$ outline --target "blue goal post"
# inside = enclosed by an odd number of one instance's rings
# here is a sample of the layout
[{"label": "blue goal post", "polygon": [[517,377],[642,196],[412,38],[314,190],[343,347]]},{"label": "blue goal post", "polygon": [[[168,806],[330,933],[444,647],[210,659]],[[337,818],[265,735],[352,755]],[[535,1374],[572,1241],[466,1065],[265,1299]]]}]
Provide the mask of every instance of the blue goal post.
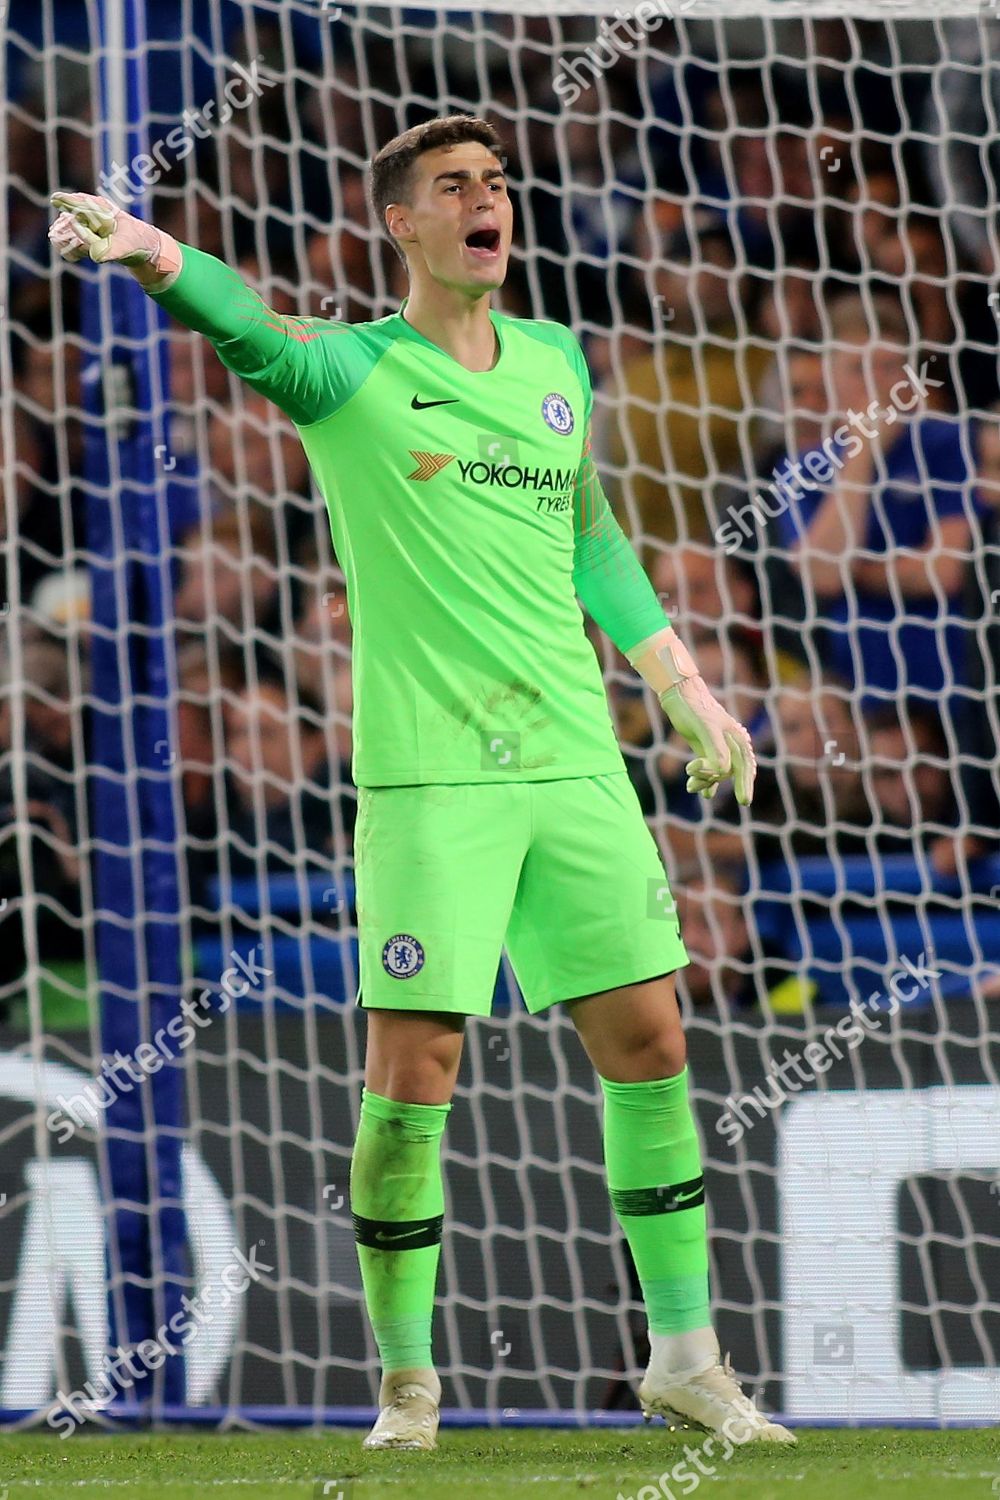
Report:
[{"label": "blue goal post", "polygon": [[[83,296],[84,385],[86,413],[86,539],[92,591],[92,719],[91,806],[102,1048],[105,1057],[130,1056],[179,1013],[183,993],[182,890],[172,700],[174,680],[170,543],[185,509],[160,455],[169,451],[166,317],[125,270],[92,269]],[[110,1345],[129,1348],[154,1335],[181,1309],[180,1297],[190,1285],[182,1176],[182,1148],[186,1123],[183,1063],[176,1061],[150,1076],[142,1088],[116,1091],[106,1114],[99,1162],[107,1237]],[[142,0],[107,0],[98,8],[101,126],[97,138],[105,169],[133,159],[146,148],[149,52]],[[131,1397],[152,1413],[185,1400],[184,1355],[178,1351]]]}]

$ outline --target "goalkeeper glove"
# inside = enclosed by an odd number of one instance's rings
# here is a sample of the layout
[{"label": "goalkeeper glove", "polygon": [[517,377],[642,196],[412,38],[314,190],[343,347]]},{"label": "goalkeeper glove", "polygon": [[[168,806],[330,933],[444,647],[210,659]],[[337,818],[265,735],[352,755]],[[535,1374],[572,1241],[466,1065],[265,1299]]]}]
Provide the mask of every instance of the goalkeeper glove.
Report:
[{"label": "goalkeeper glove", "polygon": [[182,262],[180,247],[172,237],[124,210],[102,196],[83,193],[59,192],[51,197],[52,205],[61,211],[49,230],[49,238],[64,260],[75,262],[88,256],[97,263],[117,263],[132,267],[148,264],[158,276],[156,290],[164,290],[179,274]]},{"label": "goalkeeper glove", "polygon": [[732,775],[737,801],[744,806],[750,806],[756,772],[756,763],[749,734],[712,695],[685,646],[669,626],[624,653],[630,662],[655,691],[671,724],[697,754],[686,766],[688,790],[710,799],[721,782]]}]

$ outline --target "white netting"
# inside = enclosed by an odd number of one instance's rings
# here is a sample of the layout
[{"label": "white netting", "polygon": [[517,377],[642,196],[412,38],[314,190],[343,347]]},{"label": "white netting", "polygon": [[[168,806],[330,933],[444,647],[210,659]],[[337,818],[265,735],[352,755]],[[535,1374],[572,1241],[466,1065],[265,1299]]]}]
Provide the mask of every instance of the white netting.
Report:
[{"label": "white netting", "polygon": [[[260,0],[236,28],[222,0],[187,0],[148,17],[148,133],[156,178],[141,193],[157,223],[239,268],[279,310],[366,320],[399,305],[402,270],[365,210],[363,167],[378,145],[415,120],[460,109],[488,113],[508,140],[521,234],[501,304],[510,313],[567,320],[584,341],[596,384],[596,438],[608,489],[667,606],[710,678],[754,731],[763,773],[752,815],[720,797],[706,812],[683,795],[682,754],[622,660],[594,630],[627,763],[674,879],[692,964],[681,983],[709,1181],[715,1295],[723,1344],[768,1401],[800,1415],[967,1417],[993,1413],[1000,1351],[1000,1217],[995,1056],[1000,970],[996,675],[1000,589],[996,182],[1000,28],[991,5],[792,5],[657,7],[658,25],[612,35],[582,3],[457,14]],[[196,1287],[210,1286],[232,1251],[261,1239],[270,1271],[188,1351],[187,1400],[240,1408],[368,1403],[375,1376],[346,1208],[346,1177],[361,1081],[351,874],[350,628],[326,521],[290,424],[226,373],[203,342],[173,327],[160,497],[188,519],[173,547],[177,718],[161,749],[183,816],[184,947],[192,988],[234,993],[189,1049],[184,1189]],[[100,183],[96,7],[14,7],[8,13],[0,126],[0,368],[5,502],[0,874],[2,983],[0,1289],[3,1411],[32,1409],[96,1371],[107,1333],[100,1219],[108,1226],[114,1305],[129,1292],[95,1141],[99,1108],[65,1142],[45,1119],[97,1070],[102,1048],[96,993],[96,892],[87,515],[100,495],[83,448],[99,351],[81,337],[81,299],[99,297],[107,320],[121,272],[95,283],[49,260],[47,194]],[[502,1014],[470,1031],[446,1152],[450,1225],[442,1263],[438,1354],[449,1404],[478,1408],[628,1405],[619,1372],[637,1366],[635,1293],[604,1193],[595,1084],[564,1019]],[[218,103],[236,74],[264,81],[222,123]],[[143,1117],[154,1208],[160,1206],[156,1130],[147,1104]],[[128,429],[127,392],[111,392],[108,452]],[[850,999],[868,1008],[848,1040]]]}]

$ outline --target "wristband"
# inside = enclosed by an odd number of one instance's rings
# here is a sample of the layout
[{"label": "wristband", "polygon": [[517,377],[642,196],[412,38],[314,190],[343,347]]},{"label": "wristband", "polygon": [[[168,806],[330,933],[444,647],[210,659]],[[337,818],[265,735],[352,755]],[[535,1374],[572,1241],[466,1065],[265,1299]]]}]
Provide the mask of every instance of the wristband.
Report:
[{"label": "wristband", "polygon": [[157,241],[156,248],[151,254],[148,264],[161,278],[156,285],[156,290],[163,290],[177,278],[182,266],[182,255],[180,247],[174,238],[159,229],[155,230]]},{"label": "wristband", "polygon": [[701,676],[697,666],[687,648],[676,634],[672,626],[667,626],[624,653],[631,664],[639,674],[659,696],[682,682]]}]

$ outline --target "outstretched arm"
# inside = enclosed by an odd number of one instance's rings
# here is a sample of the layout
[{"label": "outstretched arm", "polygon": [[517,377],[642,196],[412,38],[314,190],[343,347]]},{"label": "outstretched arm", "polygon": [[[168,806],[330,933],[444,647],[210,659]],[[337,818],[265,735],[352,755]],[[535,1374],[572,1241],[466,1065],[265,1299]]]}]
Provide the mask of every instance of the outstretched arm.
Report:
[{"label": "outstretched arm", "polygon": [[588,436],[577,480],[574,508],[575,529],[574,586],[583,605],[655,692],[670,722],[695,751],[695,758],[687,764],[688,790],[711,798],[720,782],[732,775],[737,800],[744,806],[751,802],[756,765],[749,733],[713,698],[693,659],[672,628],[646,574],[612,512],[593,461]]},{"label": "outstretched arm", "polygon": [[307,423],[322,419],[334,408],[332,386],[324,359],[323,338],[339,326],[319,320],[278,315],[224,263],[175,239],[96,194],[56,193],[51,202],[61,210],[48,235],[64,259],[75,262],[89,255],[94,262],[123,264],[148,293],[180,322],[209,338],[223,363],[278,405],[294,422]]}]

